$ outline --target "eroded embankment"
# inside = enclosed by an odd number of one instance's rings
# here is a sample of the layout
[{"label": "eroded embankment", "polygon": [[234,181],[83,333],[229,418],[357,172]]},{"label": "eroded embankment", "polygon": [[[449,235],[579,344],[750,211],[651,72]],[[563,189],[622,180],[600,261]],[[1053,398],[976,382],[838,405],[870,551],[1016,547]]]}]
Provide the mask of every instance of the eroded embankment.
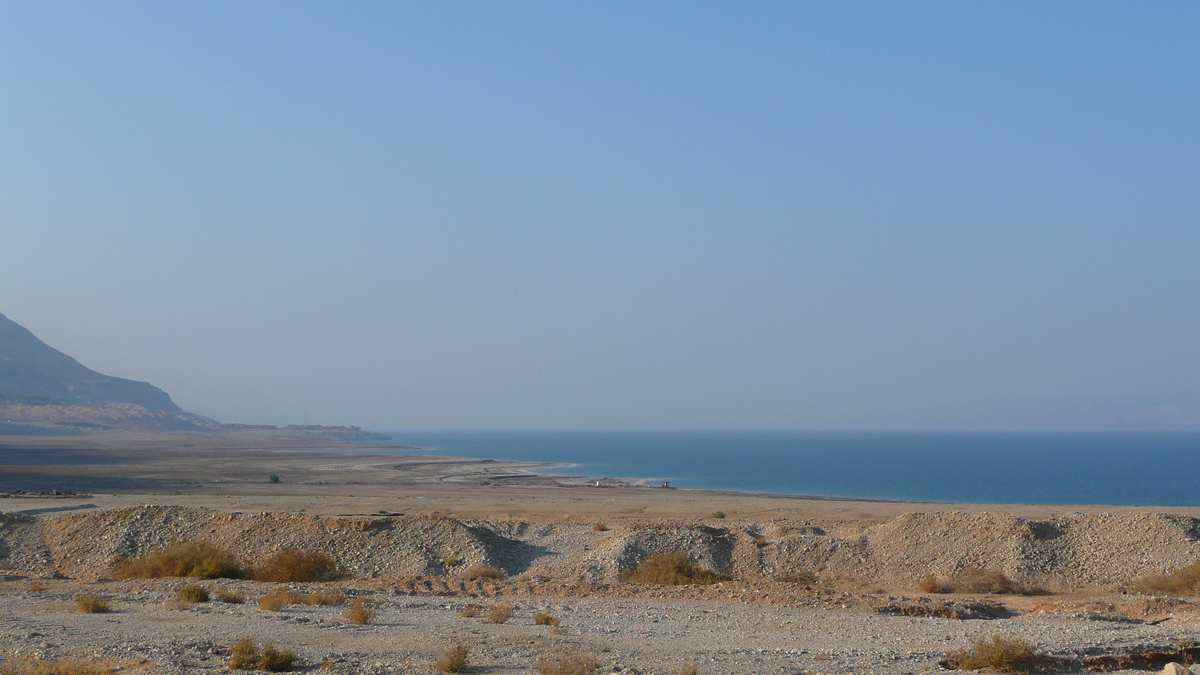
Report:
[{"label": "eroded embankment", "polygon": [[929,573],[948,576],[967,568],[998,569],[1017,581],[1053,587],[1118,587],[1147,574],[1163,574],[1200,558],[1200,520],[1165,514],[1075,514],[1042,522],[1002,514],[910,513],[880,524],[863,521],[793,521],[647,520],[596,532],[589,522],[464,521],[437,517],[328,518],[281,512],[228,513],[196,508],[147,506],[80,514],[39,517],[0,513],[0,560],[16,570],[43,576],[58,575],[87,580],[108,576],[115,558],[138,555],[178,540],[205,539],[226,547],[251,564],[285,548],[320,550],[333,556],[357,578],[451,574],[465,566],[488,564],[515,575],[608,582],[654,553],[685,551],[706,567],[743,579],[807,574],[885,583],[912,583]]}]

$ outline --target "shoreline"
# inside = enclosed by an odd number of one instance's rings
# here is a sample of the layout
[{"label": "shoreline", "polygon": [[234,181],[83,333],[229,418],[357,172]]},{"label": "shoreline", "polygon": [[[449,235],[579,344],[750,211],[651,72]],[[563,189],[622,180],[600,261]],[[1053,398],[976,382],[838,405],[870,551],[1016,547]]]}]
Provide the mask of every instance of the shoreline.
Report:
[{"label": "shoreline", "polygon": [[719,511],[736,520],[884,520],[904,513],[957,511],[1005,513],[1031,519],[1048,519],[1071,513],[1164,513],[1200,517],[1200,506],[1167,507],[1145,506],[968,503],[869,499],[681,487],[663,489],[633,480],[601,476],[568,476],[540,471],[550,466],[569,468],[568,463],[520,462],[406,452],[385,454],[371,450],[387,450],[395,446],[304,439],[277,433],[108,432],[66,437],[0,436],[0,490],[70,490],[88,497],[0,499],[0,511],[59,508],[73,501],[79,509],[105,509],[150,504],[195,506],[226,511],[291,511],[333,516],[397,513],[474,518],[637,520],[706,518]]}]

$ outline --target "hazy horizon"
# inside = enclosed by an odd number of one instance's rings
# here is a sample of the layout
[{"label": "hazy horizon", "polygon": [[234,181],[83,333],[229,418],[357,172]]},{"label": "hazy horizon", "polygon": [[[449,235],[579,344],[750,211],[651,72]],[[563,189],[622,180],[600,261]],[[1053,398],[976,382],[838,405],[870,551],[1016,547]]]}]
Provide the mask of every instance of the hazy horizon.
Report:
[{"label": "hazy horizon", "polygon": [[1200,429],[1200,53],[1198,4],[1033,3],[639,4],[191,4],[10,2],[0,12],[0,312],[91,369],[160,386],[184,409],[226,422],[348,424],[377,429],[587,430],[893,430]]}]

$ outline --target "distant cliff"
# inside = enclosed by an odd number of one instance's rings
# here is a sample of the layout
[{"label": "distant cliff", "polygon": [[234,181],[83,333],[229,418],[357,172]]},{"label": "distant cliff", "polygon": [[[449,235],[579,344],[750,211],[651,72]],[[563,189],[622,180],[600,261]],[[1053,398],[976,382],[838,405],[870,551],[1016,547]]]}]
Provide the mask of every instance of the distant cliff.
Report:
[{"label": "distant cliff", "polygon": [[28,330],[0,314],[0,435],[73,435],[84,432],[116,429],[256,433],[274,437],[314,439],[333,441],[387,441],[389,436],[363,430],[359,427],[296,425],[280,428],[273,425],[221,424],[209,418],[185,412],[174,403],[166,392],[148,383],[107,376],[87,368],[71,357],[45,344]]},{"label": "distant cliff", "polygon": [[47,345],[25,328],[0,313],[0,404],[53,404],[101,407],[110,406],[139,406],[147,410],[171,413],[183,413],[166,392],[148,383],[108,376],[89,369],[71,357]]}]

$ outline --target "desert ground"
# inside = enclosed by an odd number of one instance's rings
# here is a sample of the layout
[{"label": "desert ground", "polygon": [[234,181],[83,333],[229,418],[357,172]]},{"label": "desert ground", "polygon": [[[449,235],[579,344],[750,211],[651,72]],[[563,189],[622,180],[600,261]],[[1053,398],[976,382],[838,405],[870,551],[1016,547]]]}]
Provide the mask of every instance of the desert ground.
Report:
[{"label": "desert ground", "polygon": [[[543,465],[419,454],[372,454],[376,447],[263,432],[105,432],[67,436],[0,436],[0,644],[13,659],[106,663],[122,672],[227,673],[232,644],[244,638],[294,651],[298,671],[338,673],[426,673],[455,644],[468,648],[470,673],[535,673],[540,658],[571,653],[593,661],[601,673],[711,673],[930,673],[943,669],[948,652],[994,636],[1022,639],[1043,655],[1036,669],[1058,672],[1159,670],[1167,661],[1200,657],[1200,604],[1188,598],[1141,595],[1135,582],[1148,575],[1165,574],[1200,559],[1200,508],[935,504],[793,497],[650,487],[620,477],[547,475]],[[337,581],[284,584],[252,580],[117,579],[112,563],[158,550],[176,541],[211,541],[252,566],[287,548],[323,552],[338,562],[345,575]],[[621,575],[654,554],[685,552],[699,566],[730,578],[707,586],[627,583]],[[978,569],[1004,576],[1014,587],[949,593],[923,593],[918,584],[930,575],[947,583]],[[273,612],[256,601],[279,588],[337,604],[291,603]],[[206,587],[211,601],[181,602],[175,592],[188,582]],[[354,624],[343,616],[357,598],[374,612],[366,624]],[[111,611],[84,614],[75,605],[81,597],[99,597]],[[510,605],[512,617],[499,624],[485,618],[495,605]],[[471,577],[485,566],[498,572],[497,578]],[[553,617],[557,626],[536,624],[538,614]]]}]

